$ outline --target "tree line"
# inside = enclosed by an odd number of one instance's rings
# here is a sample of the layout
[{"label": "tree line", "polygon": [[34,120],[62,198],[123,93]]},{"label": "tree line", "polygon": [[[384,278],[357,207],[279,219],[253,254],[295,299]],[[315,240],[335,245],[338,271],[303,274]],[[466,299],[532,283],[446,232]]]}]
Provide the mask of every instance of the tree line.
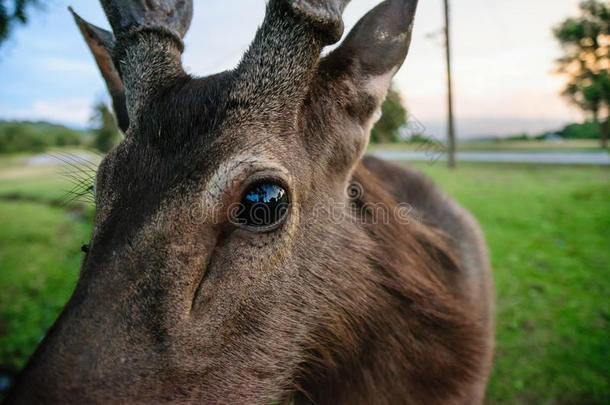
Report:
[{"label": "tree line", "polygon": [[61,125],[56,125],[44,122],[30,122],[0,121],[0,153],[41,152],[46,150],[51,147],[79,146],[86,142],[86,136],[80,131],[74,130]]},{"label": "tree line", "polygon": [[0,154],[33,152],[38,153],[54,148],[69,147],[80,147],[91,148],[103,153],[107,152],[120,141],[121,135],[112,113],[108,106],[101,101],[95,105],[91,120],[92,128],[87,130],[77,130],[61,125],[44,122],[18,121],[0,121]]}]

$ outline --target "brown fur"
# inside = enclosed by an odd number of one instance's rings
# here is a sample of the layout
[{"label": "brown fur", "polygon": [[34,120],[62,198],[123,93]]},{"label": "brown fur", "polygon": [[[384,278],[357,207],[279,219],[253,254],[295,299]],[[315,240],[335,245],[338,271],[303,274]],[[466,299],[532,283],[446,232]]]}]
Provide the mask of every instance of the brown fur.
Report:
[{"label": "brown fur", "polygon": [[[375,158],[362,158],[376,117],[393,75],[404,61],[410,41],[416,0],[386,0],[366,15],[337,49],[319,61],[320,49],[338,37],[345,0],[270,0],[265,21],[237,69],[201,79],[185,75],[180,63],[181,39],[190,21],[190,1],[102,0],[116,37],[77,19],[111,89],[120,89],[117,72],[127,92],[113,95],[128,100],[122,112],[128,117],[126,139],[106,156],[97,173],[95,225],[74,294],[24,370],[7,403],[215,403],[420,404],[481,404],[493,351],[493,312],[490,269],[483,236],[473,217],[419,173]],[[229,212],[253,182],[264,180],[281,184],[291,199],[287,216],[274,228],[260,232],[231,222]]]},{"label": "brown fur", "polygon": [[360,211],[368,203],[383,204],[389,207],[396,205],[396,197],[387,193],[378,176],[385,173],[372,173],[360,165],[353,179],[365,187],[363,198],[355,203],[356,215],[364,214],[365,229],[362,237],[375,247],[361,255],[367,269],[346,269],[359,275],[354,279],[338,280],[337,290],[342,292],[339,322],[332,324],[332,328],[316,331],[316,340],[312,344],[301,387],[313,403],[328,404],[338,403],[423,404],[475,403],[481,399],[482,392],[473,393],[467,388],[485,382],[489,371],[489,357],[491,346],[486,323],[478,318],[473,297],[463,298],[463,292],[451,282],[465,275],[451,243],[451,238],[444,230],[419,223],[415,212],[411,223],[403,224],[394,221],[384,226],[376,226],[369,210]]}]

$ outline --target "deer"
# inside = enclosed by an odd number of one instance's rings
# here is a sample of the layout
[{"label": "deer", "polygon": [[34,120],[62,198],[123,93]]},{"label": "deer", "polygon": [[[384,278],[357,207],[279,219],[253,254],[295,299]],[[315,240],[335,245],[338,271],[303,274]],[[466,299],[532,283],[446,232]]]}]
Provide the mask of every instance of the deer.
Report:
[{"label": "deer", "polygon": [[[371,132],[392,79],[407,57],[418,0],[384,0],[365,15],[336,48],[323,55],[323,49],[340,41],[344,32],[343,12],[349,0],[268,0],[265,17],[249,49],[234,69],[198,79],[186,73],[182,65],[183,40],[192,19],[192,0],[100,0],[113,32],[92,25],[73,14],[105,80],[125,139],[104,157],[95,176],[95,222],[73,295],[21,373],[7,399],[8,404],[62,403],[345,404],[482,404],[492,364],[494,341],[494,314],[491,265],[483,233],[473,216],[416,169],[365,155]],[[376,219],[380,209],[389,214]]]}]

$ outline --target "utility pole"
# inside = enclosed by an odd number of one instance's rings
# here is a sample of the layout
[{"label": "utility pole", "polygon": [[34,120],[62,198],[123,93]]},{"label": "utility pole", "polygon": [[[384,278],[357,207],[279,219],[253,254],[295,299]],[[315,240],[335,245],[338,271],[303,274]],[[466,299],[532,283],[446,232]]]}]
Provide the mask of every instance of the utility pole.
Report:
[{"label": "utility pole", "polygon": [[448,117],[448,144],[447,142],[448,150],[448,167],[452,169],[456,167],[456,162],[455,157],[456,151],[455,128],[453,109],[453,99],[452,76],[451,53],[450,30],[450,25],[449,0],[444,0],[445,16],[445,33],[446,51],[447,73],[447,82],[448,90],[447,95]]}]

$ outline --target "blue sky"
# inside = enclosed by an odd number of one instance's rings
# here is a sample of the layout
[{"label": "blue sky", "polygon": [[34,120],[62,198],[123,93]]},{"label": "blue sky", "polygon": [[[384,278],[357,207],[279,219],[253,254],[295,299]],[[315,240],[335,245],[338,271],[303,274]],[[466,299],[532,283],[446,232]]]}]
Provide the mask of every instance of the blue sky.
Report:
[{"label": "blue sky", "polygon": [[[535,132],[557,128],[566,123],[582,119],[580,113],[567,105],[558,95],[565,80],[553,73],[553,61],[560,55],[560,49],[551,35],[551,27],[566,17],[577,12],[578,0],[453,0],[453,20],[456,109],[459,136],[503,135],[523,131]],[[44,119],[81,127],[87,125],[92,105],[96,100],[107,98],[103,82],[86,47],[67,10],[71,4],[79,14],[92,23],[107,28],[107,23],[98,2],[89,0],[48,0],[45,12],[34,12],[29,25],[16,29],[12,38],[0,50],[0,119]],[[185,40],[186,48],[183,59],[187,71],[196,75],[205,75],[234,66],[247,47],[264,16],[264,0],[195,0],[195,12],[193,22]],[[404,95],[410,112],[428,128],[429,135],[444,137],[445,93],[445,78],[442,39],[439,34],[442,27],[442,0],[420,0],[411,51],[406,63],[396,76],[396,83]],[[353,0],[346,10],[345,19],[348,30],[369,9],[379,2],[375,0]]]}]

